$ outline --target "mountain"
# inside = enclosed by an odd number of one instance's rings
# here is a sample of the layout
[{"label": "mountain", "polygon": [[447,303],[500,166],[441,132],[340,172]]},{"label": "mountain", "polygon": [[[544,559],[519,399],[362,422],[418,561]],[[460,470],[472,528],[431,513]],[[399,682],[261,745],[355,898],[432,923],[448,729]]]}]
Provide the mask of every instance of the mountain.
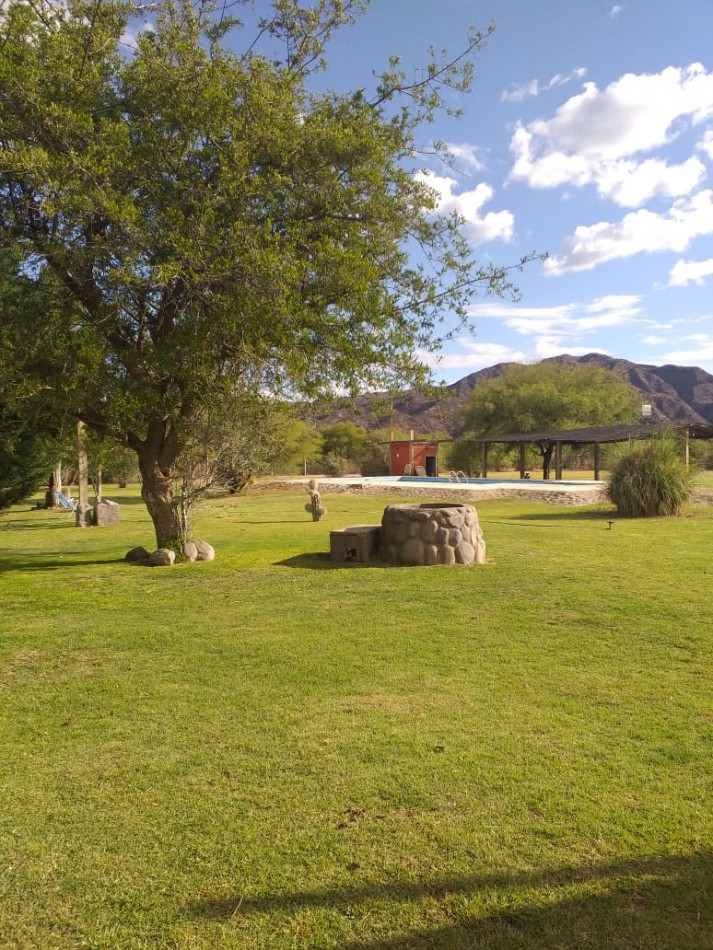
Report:
[{"label": "mountain", "polygon": [[[386,436],[390,427],[414,431],[416,436],[441,432],[457,437],[463,430],[462,414],[473,390],[482,383],[500,375],[514,364],[502,363],[471,374],[440,390],[436,396],[410,391],[387,401],[384,394],[364,395],[351,402],[337,406],[317,420],[321,427],[340,421],[352,421],[368,429],[383,429]],[[651,403],[653,418],[659,421],[713,423],[713,376],[700,368],[668,365],[660,367],[618,359],[599,353],[591,353],[580,357],[565,355],[554,357],[546,361],[565,365],[590,364],[610,370],[642,393],[642,403]]]}]

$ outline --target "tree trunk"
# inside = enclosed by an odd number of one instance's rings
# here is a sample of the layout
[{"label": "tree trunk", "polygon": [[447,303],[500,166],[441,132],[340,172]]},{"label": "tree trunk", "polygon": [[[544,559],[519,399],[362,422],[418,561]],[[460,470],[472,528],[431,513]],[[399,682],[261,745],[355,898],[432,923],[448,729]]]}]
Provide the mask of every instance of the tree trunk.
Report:
[{"label": "tree trunk", "polygon": [[144,444],[137,454],[142,483],[141,494],[154,525],[158,548],[166,547],[179,551],[187,537],[190,526],[181,517],[177,503],[174,497],[173,468],[166,470],[161,468],[150,445]]},{"label": "tree trunk", "polygon": [[54,491],[59,493],[63,492],[62,479],[62,464],[61,459],[57,464],[55,468],[53,473],[54,483]]}]

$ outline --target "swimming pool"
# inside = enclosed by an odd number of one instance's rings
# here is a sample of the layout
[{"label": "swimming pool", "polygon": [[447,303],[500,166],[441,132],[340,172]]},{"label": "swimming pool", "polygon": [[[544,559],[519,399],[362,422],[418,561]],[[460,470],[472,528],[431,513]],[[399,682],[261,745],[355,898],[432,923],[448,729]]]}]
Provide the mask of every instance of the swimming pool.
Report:
[{"label": "swimming pool", "polygon": [[459,485],[491,485],[498,484],[521,487],[529,485],[564,486],[585,487],[592,484],[591,480],[577,480],[563,481],[535,479],[474,478],[462,478],[457,479],[440,476],[436,477],[414,476],[377,476],[363,479],[371,483],[386,484],[409,483],[426,487],[433,484],[444,484],[454,486]]}]

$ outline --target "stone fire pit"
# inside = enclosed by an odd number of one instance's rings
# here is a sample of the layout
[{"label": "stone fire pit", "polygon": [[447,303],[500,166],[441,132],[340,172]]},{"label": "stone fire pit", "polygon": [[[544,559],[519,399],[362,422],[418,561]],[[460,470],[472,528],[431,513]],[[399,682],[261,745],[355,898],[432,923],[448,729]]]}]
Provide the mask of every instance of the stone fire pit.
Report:
[{"label": "stone fire pit", "polygon": [[389,563],[415,566],[445,564],[482,564],[485,560],[485,544],[475,508],[469,505],[441,503],[391,505],[385,508],[382,520],[379,553],[381,559]]}]

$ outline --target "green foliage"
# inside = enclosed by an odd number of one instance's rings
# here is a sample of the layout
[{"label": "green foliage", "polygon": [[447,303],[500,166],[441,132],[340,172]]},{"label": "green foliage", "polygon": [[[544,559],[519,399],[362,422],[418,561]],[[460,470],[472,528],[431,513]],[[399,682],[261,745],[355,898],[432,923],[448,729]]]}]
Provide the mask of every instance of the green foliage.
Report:
[{"label": "green foliage", "polygon": [[271,470],[277,473],[292,474],[303,471],[304,463],[316,462],[322,456],[322,439],[320,433],[306,422],[300,419],[296,419],[286,412],[281,428],[282,441],[275,449],[270,466]]},{"label": "green foliage", "polygon": [[682,507],[689,498],[692,490],[691,475],[681,456],[681,446],[679,441],[669,436],[651,438],[633,445],[615,464],[608,487],[608,496],[616,506],[619,514],[625,517],[648,517],[680,514]]},{"label": "green foliage", "polygon": [[384,431],[378,430],[367,433],[363,443],[359,457],[360,473],[365,476],[380,476],[389,474],[389,449],[385,441]]},{"label": "green foliage", "polygon": [[322,468],[325,474],[331,477],[341,477],[347,474],[348,468],[348,460],[341,455],[333,452],[329,452],[324,455],[323,459]]},{"label": "green foliage", "polygon": [[316,453],[320,444],[319,436],[313,429],[294,417],[291,407],[285,403],[246,394],[239,397],[234,395],[214,400],[193,424],[194,436],[185,447],[178,469],[184,481],[184,492],[199,492],[213,485],[223,486],[233,492],[241,491],[253,477],[304,461],[305,453]]},{"label": "green foliage", "polygon": [[7,508],[27,498],[49,479],[55,461],[52,449],[53,440],[39,425],[35,426],[31,421],[24,421],[3,411],[0,405],[0,510]]},{"label": "green foliage", "polygon": [[[64,406],[42,398],[47,392],[46,380],[42,378],[42,353],[51,348],[51,339],[39,331],[29,339],[25,338],[23,328],[29,315],[38,316],[43,300],[30,279],[18,273],[17,257],[0,245],[0,508],[5,508],[26,498],[48,479],[55,463],[51,449],[60,427]],[[38,370],[37,378],[32,378],[32,370]]]},{"label": "green foliage", "polygon": [[[567,365],[546,361],[532,365],[513,365],[499,376],[483,383],[474,390],[464,415],[466,428],[476,436],[544,431],[631,422],[637,419],[641,395],[611,371],[591,365]],[[553,446],[543,444],[538,447],[543,463],[543,477],[549,477],[549,468]]]},{"label": "green foliage", "polygon": [[480,473],[481,463],[481,447],[465,439],[458,439],[444,446],[442,455],[441,464],[444,469],[463,472],[470,477],[474,477]]},{"label": "green foliage", "polygon": [[512,365],[501,375],[483,383],[474,390],[465,413],[466,428],[478,435],[563,429],[635,421],[639,410],[640,394],[611,371],[591,365],[562,365],[551,361],[532,365]]},{"label": "green foliage", "polygon": [[[394,61],[367,86],[343,94],[316,91],[314,79],[335,29],[352,22],[364,5],[358,0],[323,0],[309,7],[287,0],[266,3],[259,23],[240,21],[211,3],[159,0],[149,6],[152,24],[129,50],[122,39],[138,7],[128,0],[65,0],[61,5],[7,0],[0,22],[0,219],[15,265],[42,298],[42,307],[24,309],[20,330],[26,342],[49,339],[32,367],[48,398],[93,429],[131,447],[138,455],[144,497],[163,545],[170,523],[171,487],[180,455],[195,438],[206,407],[231,392],[325,394],[417,382],[424,372],[413,353],[437,345],[443,317],[466,318],[469,301],[479,292],[506,294],[512,291],[507,269],[475,263],[456,216],[433,215],[436,194],[412,174],[417,149],[436,110],[452,111],[453,94],[470,88],[473,56],[488,36],[469,31],[461,56],[434,58],[411,78]],[[420,246],[430,266],[412,265],[406,247]]]},{"label": "green foliage", "polygon": [[322,450],[324,455],[335,455],[349,460],[358,461],[361,456],[367,434],[366,429],[350,421],[342,421],[326,427],[322,431]]},{"label": "green foliage", "polygon": [[[90,479],[94,481],[100,471],[104,481],[112,481],[125,484],[130,480],[135,480],[137,475],[136,454],[125,446],[106,436],[103,437],[88,429],[85,436],[85,441]],[[70,453],[70,458],[76,465],[76,442],[73,457]]]}]

